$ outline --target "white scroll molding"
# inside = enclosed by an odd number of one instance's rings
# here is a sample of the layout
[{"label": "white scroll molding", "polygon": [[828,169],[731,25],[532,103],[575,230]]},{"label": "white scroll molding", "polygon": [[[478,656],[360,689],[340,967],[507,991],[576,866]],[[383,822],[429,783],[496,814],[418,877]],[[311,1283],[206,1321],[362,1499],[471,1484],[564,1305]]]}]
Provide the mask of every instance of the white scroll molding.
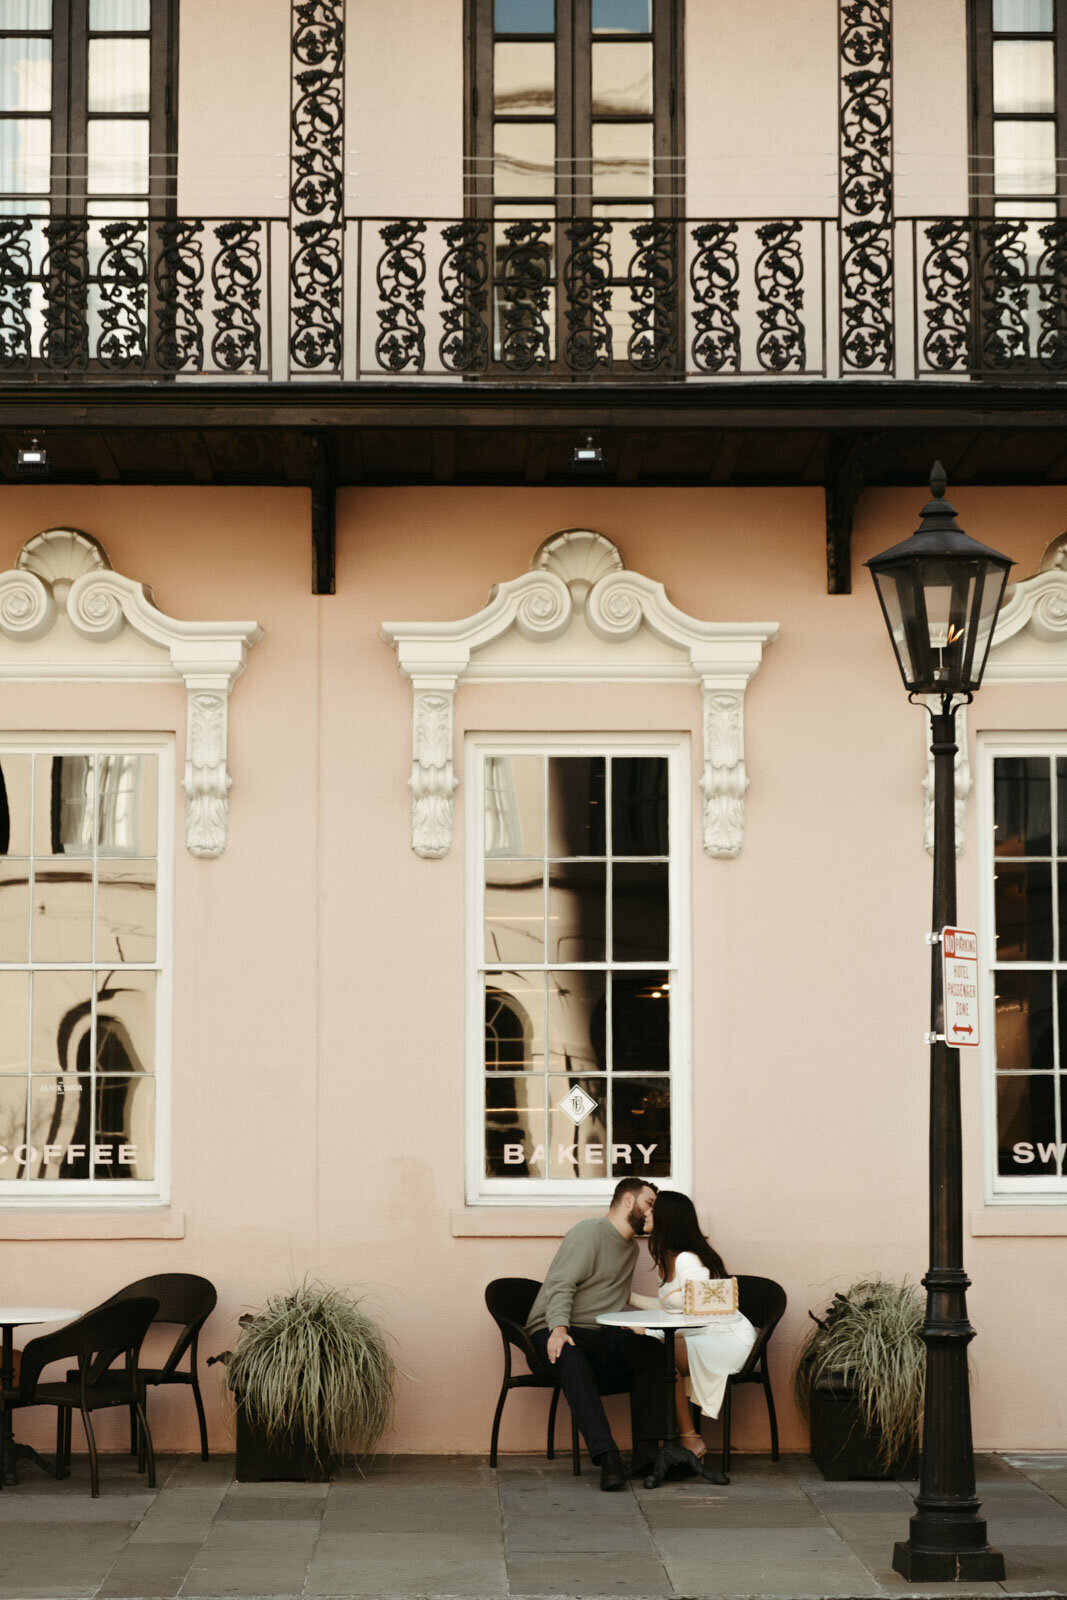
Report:
[{"label": "white scroll molding", "polygon": [[748,779],[744,765],[744,692],[761,663],[763,647],[778,636],[778,623],[714,623],[691,618],[669,602],[662,584],[627,570],[612,542],[588,530],[566,530],[542,544],[527,574],[495,586],[483,611],[453,622],[384,622],[381,635],[396,649],[400,670],[411,680],[413,693],[412,848],[420,857],[441,858],[450,849],[454,817],[453,707],[456,688],[468,682],[677,682],[699,684],[703,699],[703,844],[710,857],[737,857],[743,842]]},{"label": "white scroll molding", "polygon": [[149,588],[113,571],[98,542],[75,530],[52,528],[24,545],[14,568],[0,575],[0,679],[27,681],[184,681],[187,699],[186,846],[193,855],[210,858],[222,855],[227,839],[229,791],[232,783],[227,767],[229,693],[245,667],[248,649],[263,636],[257,622],[208,622],[175,620],[158,609]]}]

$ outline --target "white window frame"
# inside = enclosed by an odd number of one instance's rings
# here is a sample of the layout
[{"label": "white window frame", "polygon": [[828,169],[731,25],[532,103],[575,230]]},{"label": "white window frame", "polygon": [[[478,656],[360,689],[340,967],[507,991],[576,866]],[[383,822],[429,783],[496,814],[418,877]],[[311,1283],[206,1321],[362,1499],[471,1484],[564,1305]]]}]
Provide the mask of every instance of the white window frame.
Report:
[{"label": "white window frame", "polygon": [[[670,839],[669,882],[671,906],[671,1176],[655,1180],[657,1187],[690,1189],[692,1172],[692,1066],[691,753],[688,733],[467,733],[465,737],[466,837],[465,841],[466,1091],[465,1101],[466,1199],[467,1205],[569,1206],[600,1203],[609,1198],[619,1176],[590,1179],[489,1178],[484,1171],[484,1052],[485,1026],[482,982],[484,867],[484,825],[481,801],[483,762],[488,755],[557,755],[666,756],[669,764],[670,787],[669,818]],[[597,964],[575,963],[577,969]]]},{"label": "white window frame", "polygon": [[[157,962],[128,964],[132,969],[158,970],[155,1070],[155,1178],[114,1181],[102,1178],[32,1180],[0,1178],[0,1205],[39,1210],[57,1206],[126,1209],[132,1206],[168,1204],[171,1187],[171,1073],[175,819],[175,742],[172,734],[94,733],[23,733],[0,736],[0,754],[42,754],[61,755],[121,753],[155,755],[158,761],[157,872]],[[4,963],[5,970],[33,970],[33,963]],[[86,962],[68,963],[72,969],[83,970]]]},{"label": "white window frame", "polygon": [[[997,1107],[996,1096],[995,979],[999,964],[996,959],[994,884],[996,863],[994,852],[994,762],[997,757],[1067,756],[1067,731],[980,732],[977,737],[977,829],[979,844],[979,934],[982,1035],[980,1050],[983,1096],[985,1191],[987,1203],[995,1205],[1067,1206],[1067,1177],[1040,1175],[1012,1177],[998,1173]],[[1059,962],[1003,963],[1003,970],[1018,970],[1020,966],[1053,972],[1064,966],[1064,951]],[[1067,1037],[1058,1040],[1061,1071],[1067,1068]],[[1053,870],[1053,917],[1057,915],[1058,877]],[[1059,1136],[1067,1137],[1067,1128]]]}]

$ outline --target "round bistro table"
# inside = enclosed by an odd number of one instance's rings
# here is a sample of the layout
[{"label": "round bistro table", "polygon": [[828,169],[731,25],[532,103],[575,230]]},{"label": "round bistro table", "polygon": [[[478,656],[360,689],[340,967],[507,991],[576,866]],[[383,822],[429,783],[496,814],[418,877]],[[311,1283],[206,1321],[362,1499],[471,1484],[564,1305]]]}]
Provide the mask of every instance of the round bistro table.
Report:
[{"label": "round bistro table", "polygon": [[707,1466],[704,1461],[678,1443],[675,1410],[675,1336],[678,1331],[693,1330],[706,1327],[716,1320],[716,1316],[695,1316],[659,1310],[629,1310],[598,1315],[597,1322],[601,1325],[624,1328],[663,1331],[663,1372],[667,1401],[667,1410],[663,1445],[656,1456],[649,1474],[644,1481],[645,1487],[651,1489],[658,1487],[664,1482],[670,1469],[677,1466],[688,1467],[707,1482],[716,1485],[729,1484],[728,1476]]},{"label": "round bistro table", "polygon": [[[68,1308],[25,1305],[0,1305],[0,1327],[2,1331],[2,1346],[0,1350],[0,1390],[7,1391],[14,1385],[14,1359],[13,1332],[15,1327],[24,1325],[63,1323],[81,1314],[77,1310]],[[13,1438],[12,1412],[4,1406],[2,1428],[0,1432],[0,1480],[5,1485],[17,1483],[16,1464],[19,1459],[32,1458],[45,1470],[51,1472],[49,1465],[31,1446],[18,1444]]]}]

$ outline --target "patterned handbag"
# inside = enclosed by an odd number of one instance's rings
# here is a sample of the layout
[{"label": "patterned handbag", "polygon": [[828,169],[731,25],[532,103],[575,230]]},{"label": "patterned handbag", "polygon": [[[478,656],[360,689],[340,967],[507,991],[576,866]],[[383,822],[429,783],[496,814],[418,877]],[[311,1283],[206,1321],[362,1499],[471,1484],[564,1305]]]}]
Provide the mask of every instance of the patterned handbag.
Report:
[{"label": "patterned handbag", "polygon": [[736,1313],[739,1309],[737,1277],[718,1279],[686,1278],[683,1287],[683,1312],[687,1315],[723,1315]]}]

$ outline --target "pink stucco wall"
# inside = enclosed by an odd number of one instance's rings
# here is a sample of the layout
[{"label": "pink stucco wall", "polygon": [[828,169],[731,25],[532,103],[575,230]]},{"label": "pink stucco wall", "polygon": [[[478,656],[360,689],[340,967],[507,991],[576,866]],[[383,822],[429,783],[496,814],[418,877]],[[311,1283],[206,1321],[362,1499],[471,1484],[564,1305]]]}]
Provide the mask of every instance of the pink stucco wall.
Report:
[{"label": "pink stucco wall", "polygon": [[[346,489],[338,501],[338,594],[311,596],[307,493],[298,490],[6,488],[0,569],[11,565],[23,541],[50,525],[80,526],[101,540],[117,570],[153,585],[158,605],[175,616],[258,619],[265,632],[230,703],[230,845],[218,861],[197,861],[176,845],[173,1210],[185,1216],[182,1239],[81,1238],[60,1218],[29,1224],[0,1208],[6,1298],[89,1305],[125,1281],[157,1269],[205,1272],[221,1291],[204,1352],[232,1344],[238,1313],[290,1279],[316,1273],[364,1287],[396,1339],[402,1377],[395,1449],[485,1451],[498,1378],[498,1337],[481,1303],[485,1282],[506,1273],[540,1276],[554,1247],[552,1218],[541,1237],[514,1237],[514,1213],[495,1214],[496,1236],[465,1235],[463,1180],[463,789],[452,854],[436,863],[409,851],[410,688],[378,633],[383,618],[458,618],[481,608],[491,584],[524,572],[538,543],[559,527],[590,526],[618,543],[627,565],[663,582],[673,603],[699,618],[778,620],[782,627],[746,697],[746,755],[751,782],[745,850],[735,862],[692,854],[696,1202],[731,1269],[778,1277],[791,1300],[772,1358],[786,1449],[807,1447],[789,1396],[791,1354],[832,1289],[872,1272],[920,1276],[925,1266],[929,857],[922,851],[922,730],[903,692],[862,560],[914,529],[922,492],[870,491],[858,509],[853,596],[826,595],[822,490]],[[1062,1448],[1067,1424],[1060,1354],[1049,1334],[1067,1314],[1062,1238],[1025,1236],[967,1237],[978,1445]],[[699,697],[693,689],[478,685],[457,695],[457,754],[466,729],[688,729],[699,742]],[[184,758],[182,686],[0,685],[5,729],[170,729]],[[1013,554],[1026,576],[1064,525],[1064,492],[980,490],[956,496],[967,531]],[[1063,690],[986,688],[971,729],[1065,727]],[[966,1212],[983,1208],[979,1067],[964,1062]],[[154,1432],[162,1449],[192,1446],[192,1411],[180,1394],[154,1402]],[[544,1397],[509,1400],[504,1448],[540,1447]],[[975,916],[977,856],[972,808],[960,871],[960,919]],[[766,1448],[761,1398],[739,1395],[738,1443]],[[231,1436],[213,1371],[206,1382],[216,1443]]]}]

